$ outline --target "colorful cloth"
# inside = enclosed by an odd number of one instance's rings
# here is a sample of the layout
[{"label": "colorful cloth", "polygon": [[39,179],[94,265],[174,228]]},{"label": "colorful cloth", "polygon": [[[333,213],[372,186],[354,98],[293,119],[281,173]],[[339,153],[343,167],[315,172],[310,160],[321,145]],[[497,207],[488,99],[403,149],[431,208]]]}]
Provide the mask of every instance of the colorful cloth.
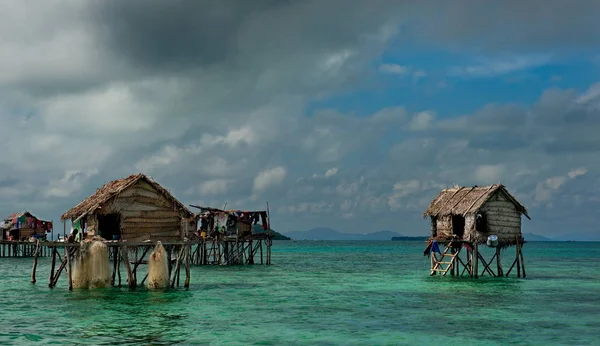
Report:
[{"label": "colorful cloth", "polygon": [[430,253],[432,252],[436,252],[441,254],[441,252],[439,248],[439,246],[437,242],[437,241],[434,240],[432,243],[432,244],[431,248]]},{"label": "colorful cloth", "polygon": [[82,231],[81,224],[81,220],[79,219],[75,221],[74,221],[72,225],[73,230],[74,229],[79,229],[77,230]]}]

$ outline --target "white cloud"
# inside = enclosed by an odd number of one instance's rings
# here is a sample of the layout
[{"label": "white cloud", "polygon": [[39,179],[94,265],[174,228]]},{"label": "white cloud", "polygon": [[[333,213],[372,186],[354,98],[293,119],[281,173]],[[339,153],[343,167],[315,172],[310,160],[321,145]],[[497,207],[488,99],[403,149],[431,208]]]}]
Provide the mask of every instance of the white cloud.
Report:
[{"label": "white cloud", "polygon": [[336,167],[329,169],[325,172],[325,177],[328,178],[334,176],[338,173],[338,168]]},{"label": "white cloud", "polygon": [[428,111],[420,112],[413,116],[409,126],[411,130],[419,131],[424,130],[430,128],[436,116],[434,112]]},{"label": "white cloud", "polygon": [[270,187],[275,186],[282,183],[285,178],[287,171],[285,167],[281,166],[277,166],[272,168],[261,171],[254,179],[253,188],[254,193],[259,193],[265,190]]},{"label": "white cloud", "polygon": [[396,64],[381,64],[379,68],[380,71],[385,73],[401,75],[405,75],[411,70],[408,67]]},{"label": "white cloud", "polygon": [[536,187],[535,194],[535,200],[538,202],[548,202],[552,200],[553,191],[559,190],[562,187],[570,180],[574,180],[579,177],[586,175],[588,171],[587,168],[582,167],[575,169],[570,171],[565,175],[560,176],[556,176],[548,178],[543,182],[538,183]]},{"label": "white cloud", "polygon": [[569,171],[568,176],[570,177],[568,178],[574,179],[580,176],[582,176],[588,173],[588,171],[586,168],[582,167]]},{"label": "white cloud", "polygon": [[502,178],[506,171],[505,165],[501,164],[494,165],[480,165],[475,168],[474,178],[477,182],[485,184],[490,184],[501,183]]},{"label": "white cloud", "polygon": [[455,67],[451,69],[449,74],[452,76],[475,77],[494,77],[503,75],[517,71],[523,70],[544,65],[550,62],[552,58],[552,56],[548,54],[540,54],[542,55],[519,56],[508,56],[493,58],[479,58],[475,59],[475,64],[466,66]]},{"label": "white cloud", "polygon": [[49,198],[56,197],[63,198],[72,195],[81,191],[90,178],[99,173],[98,169],[92,169],[85,171],[66,171],[61,179],[49,182],[49,188],[45,191],[44,195]]},{"label": "white cloud", "polygon": [[423,70],[417,70],[413,72],[413,77],[417,78],[421,78],[427,76],[427,72]]},{"label": "white cloud", "polygon": [[[598,36],[589,30],[598,2],[587,1],[556,11],[536,12],[548,26],[535,25],[528,16],[533,5],[526,2],[503,2],[494,9],[498,20],[481,22],[487,8],[479,6],[442,5],[445,17],[429,15],[441,5],[406,6],[403,2],[375,1],[357,5],[349,16],[338,16],[342,0],[307,2],[261,7],[233,5],[223,2],[190,2],[174,11],[153,1],[140,8],[125,2],[83,2],[75,0],[46,0],[31,5],[16,1],[3,3],[0,13],[0,63],[6,68],[0,79],[0,137],[6,144],[0,157],[0,212],[7,214],[17,208],[34,209],[52,219],[107,181],[140,171],[150,174],[181,198],[198,198],[203,204],[221,206],[226,201],[242,208],[264,207],[259,200],[277,201],[272,208],[281,212],[277,226],[283,230],[308,228],[329,222],[348,232],[393,228],[401,218],[410,231],[424,228],[420,214],[440,188],[455,183],[463,185],[486,184],[500,180],[539,216],[527,227],[538,227],[563,211],[565,220],[588,222],[577,216],[590,211],[572,208],[576,203],[588,200],[593,211],[600,188],[592,173],[600,168],[596,158],[600,150],[597,83],[585,91],[550,89],[530,105],[485,105],[474,99],[471,114],[455,117],[442,107],[433,112],[424,95],[434,92],[465,91],[464,84],[441,78],[438,68],[422,71],[417,60],[381,66],[382,59],[398,56],[400,24],[410,25],[406,38],[425,43],[436,49],[477,47],[477,53],[491,57],[471,60],[454,71],[467,78],[500,76],[542,65],[560,47],[575,46],[575,52],[598,46]],[[397,97],[387,108],[378,109],[379,91],[400,94],[409,83],[415,96],[404,106]],[[360,95],[338,109],[337,95]],[[505,18],[511,18],[511,28],[520,35],[506,35]],[[374,97],[367,106],[360,97],[363,91]],[[554,213],[542,214],[547,203],[555,204]],[[161,20],[149,23],[138,18],[155,18],[159,12]],[[551,52],[547,55],[526,55],[525,51]],[[570,86],[567,74],[559,84]],[[318,179],[299,179],[317,173]]]},{"label": "white cloud", "polygon": [[228,192],[228,187],[233,181],[229,179],[213,179],[211,180],[203,181],[198,188],[198,192],[203,195],[215,195],[224,194]]}]

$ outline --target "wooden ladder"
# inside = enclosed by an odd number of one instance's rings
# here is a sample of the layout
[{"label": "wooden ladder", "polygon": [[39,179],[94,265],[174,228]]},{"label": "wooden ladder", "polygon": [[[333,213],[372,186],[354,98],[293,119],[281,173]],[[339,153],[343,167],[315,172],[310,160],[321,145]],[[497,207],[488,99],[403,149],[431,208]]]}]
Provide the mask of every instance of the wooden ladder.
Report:
[{"label": "wooden ladder", "polygon": [[[449,245],[441,255],[439,262],[436,257],[435,262],[436,262],[434,266],[431,270],[431,275],[433,275],[437,272],[443,273],[442,274],[442,276],[445,276],[449,270],[453,267],[454,263],[455,262],[458,255],[458,252],[454,254],[448,252],[451,248]],[[445,261],[443,260],[447,257],[451,257],[449,261]],[[441,265],[447,265],[446,268],[445,268]],[[431,254],[435,257],[435,253]]]}]

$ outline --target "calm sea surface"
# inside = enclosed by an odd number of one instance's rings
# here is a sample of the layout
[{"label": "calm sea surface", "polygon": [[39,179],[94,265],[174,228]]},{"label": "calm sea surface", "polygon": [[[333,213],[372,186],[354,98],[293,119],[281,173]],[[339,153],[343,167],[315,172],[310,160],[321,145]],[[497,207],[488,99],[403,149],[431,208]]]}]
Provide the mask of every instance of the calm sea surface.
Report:
[{"label": "calm sea surface", "polygon": [[[423,256],[424,242],[299,242],[274,242],[272,266],[219,267],[193,267],[191,288],[164,292],[132,291],[116,288],[68,291],[64,274],[55,289],[47,288],[50,258],[42,258],[38,270],[38,284],[29,284],[32,259],[0,259],[0,345],[82,344],[161,345],[425,345],[439,344],[454,345],[599,345],[600,339],[600,243],[527,243],[524,248],[528,279],[430,277],[428,273],[429,259]],[[514,252],[512,248],[505,251],[505,271]]]}]

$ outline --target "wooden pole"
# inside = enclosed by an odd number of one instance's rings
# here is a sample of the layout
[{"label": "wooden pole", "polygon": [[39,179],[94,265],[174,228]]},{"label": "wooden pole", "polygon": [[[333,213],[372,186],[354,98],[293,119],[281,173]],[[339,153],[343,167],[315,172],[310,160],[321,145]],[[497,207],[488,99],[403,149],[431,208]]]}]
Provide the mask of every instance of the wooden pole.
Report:
[{"label": "wooden pole", "polygon": [[176,265],[173,271],[173,275],[171,283],[171,287],[174,287],[176,282],[176,280],[179,274],[179,269],[184,250],[184,247],[182,246],[177,257],[176,264]]},{"label": "wooden pole", "polygon": [[34,255],[34,259],[31,277],[31,283],[34,284],[36,283],[36,272],[38,259],[38,255],[40,247],[40,243],[39,239],[36,239],[36,246]]},{"label": "wooden pole", "polygon": [[66,261],[67,265],[68,285],[69,290],[72,290],[73,288],[72,275],[72,268],[70,259],[71,255],[71,251],[69,247],[65,247]]},{"label": "wooden pole", "polygon": [[52,253],[51,266],[49,281],[49,285],[48,283],[49,288],[52,288],[53,286],[54,277],[54,273],[56,262],[56,255],[57,251],[55,247],[52,247],[51,250]]},{"label": "wooden pole", "polygon": [[472,260],[473,271],[474,277],[477,278],[479,277],[478,266],[479,259],[478,242],[475,242],[473,250],[473,262]]},{"label": "wooden pole", "polygon": [[117,250],[117,273],[118,283],[118,287],[121,287],[122,283],[120,269],[120,262],[121,264],[120,256],[120,252],[121,251]]},{"label": "wooden pole", "polygon": [[115,282],[117,270],[119,259],[118,247],[114,247],[113,250],[113,271],[111,279],[111,285],[114,286],[115,286]]},{"label": "wooden pole", "polygon": [[526,274],[524,260],[523,256],[522,247],[523,243],[521,242],[518,243],[519,248],[519,252],[521,263],[522,268],[523,278],[526,278]]},{"label": "wooden pole", "polygon": [[128,250],[126,246],[123,246],[120,250],[122,260],[123,259],[124,264],[127,271],[128,279],[128,285],[130,289],[134,289],[137,285],[137,283],[132,271],[128,257]]},{"label": "wooden pole", "polygon": [[504,276],[501,258],[501,250],[498,246],[496,249],[496,253],[497,271],[497,276],[500,277]]},{"label": "wooden pole", "polygon": [[187,244],[189,245],[184,245],[186,248],[186,267],[185,269],[186,273],[186,277],[184,285],[185,288],[189,288],[190,282],[190,253],[191,245]]}]

